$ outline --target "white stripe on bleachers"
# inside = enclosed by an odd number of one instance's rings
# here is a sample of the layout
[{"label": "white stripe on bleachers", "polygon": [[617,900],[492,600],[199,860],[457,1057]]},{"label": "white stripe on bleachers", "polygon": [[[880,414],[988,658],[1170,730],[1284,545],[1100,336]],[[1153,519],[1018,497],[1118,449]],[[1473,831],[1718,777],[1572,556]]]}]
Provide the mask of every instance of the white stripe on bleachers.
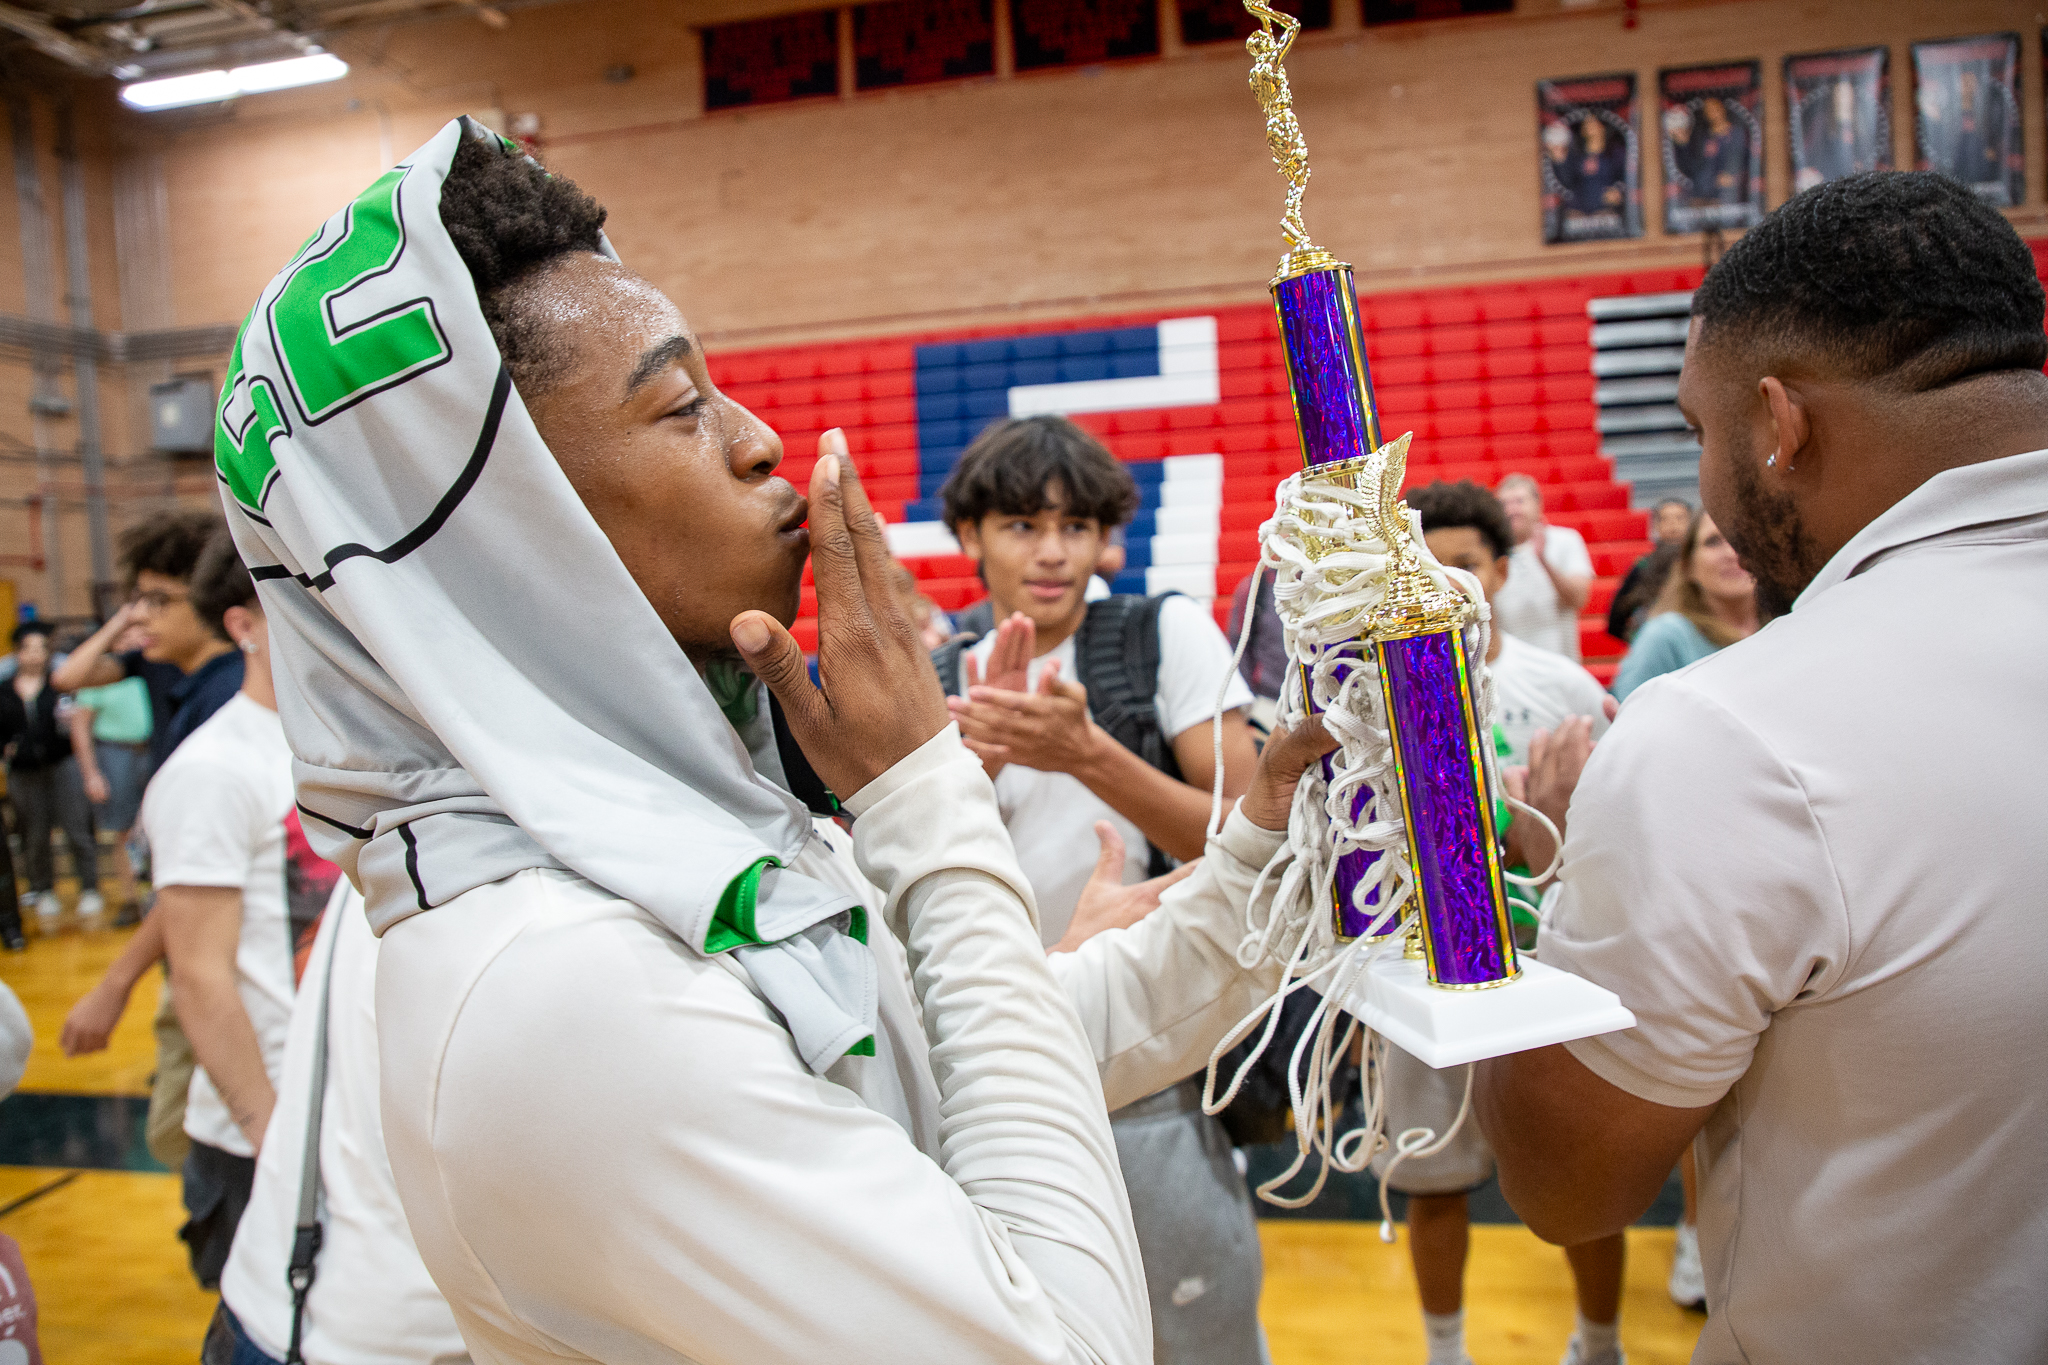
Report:
[{"label": "white stripe on bleachers", "polygon": [[1126,411],[1216,404],[1221,399],[1215,316],[1165,319],[1158,323],[1160,374],[1153,376],[1017,386],[1008,390],[1010,416],[1018,418],[1039,415]]},{"label": "white stripe on bleachers", "polygon": [[1164,567],[1155,566],[1146,570],[1146,591],[1150,596],[1169,591],[1176,591],[1205,602],[1213,600],[1217,591],[1216,566],[1212,563],[1204,565],[1180,565]]},{"label": "white stripe on bleachers", "polygon": [[898,559],[961,553],[958,541],[944,523],[939,520],[885,524],[884,531],[890,550]]},{"label": "white stripe on bleachers", "polygon": [[1213,544],[1220,534],[1220,501],[1196,505],[1164,506],[1155,513],[1155,536],[1202,536]]},{"label": "white stripe on bleachers", "polygon": [[1151,567],[1204,564],[1214,566],[1218,561],[1218,538],[1214,530],[1196,534],[1155,534],[1150,539]]}]

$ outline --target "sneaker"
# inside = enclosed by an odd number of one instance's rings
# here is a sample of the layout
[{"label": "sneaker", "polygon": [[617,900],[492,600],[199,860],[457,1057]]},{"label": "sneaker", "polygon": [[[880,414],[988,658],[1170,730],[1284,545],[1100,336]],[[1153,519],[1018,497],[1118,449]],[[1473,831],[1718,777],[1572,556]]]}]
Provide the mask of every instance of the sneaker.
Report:
[{"label": "sneaker", "polygon": [[1700,1259],[1696,1226],[1681,1223],[1678,1227],[1673,1264],[1668,1283],[1668,1292],[1674,1302],[1687,1310],[1703,1311],[1705,1307],[1703,1268]]},{"label": "sneaker", "polygon": [[1625,1353],[1618,1344],[1612,1353],[1599,1356],[1588,1355],[1582,1349],[1579,1338],[1575,1333],[1568,1344],[1566,1352],[1559,1365],[1626,1365]]},{"label": "sneaker", "polygon": [[20,929],[10,929],[5,931],[0,931],[0,946],[9,952],[19,952],[26,949],[26,940]]},{"label": "sneaker", "polygon": [[54,890],[31,893],[30,899],[34,902],[36,913],[44,919],[55,918],[62,913],[61,904]]},{"label": "sneaker", "polygon": [[104,899],[97,889],[89,889],[81,893],[76,905],[76,913],[81,919],[96,918],[104,912]]}]

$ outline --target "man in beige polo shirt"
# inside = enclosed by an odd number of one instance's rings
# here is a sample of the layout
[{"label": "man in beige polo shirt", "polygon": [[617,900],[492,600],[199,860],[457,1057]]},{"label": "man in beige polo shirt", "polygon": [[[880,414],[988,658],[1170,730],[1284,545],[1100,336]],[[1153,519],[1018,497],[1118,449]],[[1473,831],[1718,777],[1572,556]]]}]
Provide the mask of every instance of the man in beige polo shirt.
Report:
[{"label": "man in beige polo shirt", "polygon": [[2006,221],[1955,183],[1929,174],[1880,173],[1843,179],[1794,198],[1730,250],[1697,291],[1679,404],[1701,433],[1703,501],[1758,579],[1760,599],[1789,613],[1748,640],[1640,689],[1597,748],[1570,803],[1561,892],[1540,940],[1541,957],[1615,989],[1640,1020],[1627,1032],[1500,1059],[1483,1067],[1476,1104],[1498,1156],[1503,1192],[1540,1235],[1566,1246],[1614,1232],[1642,1213],[1688,1142],[1701,1165],[1700,1233],[1710,1313],[1694,1360],[1706,1363],[2048,1361],[2048,937],[2043,917],[2048,858],[2035,800],[2048,736],[2048,387],[2042,293],[2029,251]]}]

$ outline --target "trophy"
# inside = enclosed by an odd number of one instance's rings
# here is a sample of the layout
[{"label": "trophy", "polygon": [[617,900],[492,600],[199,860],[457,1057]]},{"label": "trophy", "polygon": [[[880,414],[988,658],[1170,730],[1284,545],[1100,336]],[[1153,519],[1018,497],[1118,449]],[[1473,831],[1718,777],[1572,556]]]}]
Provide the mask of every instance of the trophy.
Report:
[{"label": "trophy", "polygon": [[1492,744],[1491,688],[1484,662],[1483,599],[1475,582],[1436,563],[1400,494],[1411,436],[1385,442],[1367,361],[1351,267],[1312,243],[1301,216],[1310,168],[1284,65],[1300,23],[1257,0],[1244,0],[1260,27],[1249,36],[1250,86],[1263,112],[1270,154],[1288,186],[1281,226],[1286,250],[1270,283],[1305,467],[1278,489],[1276,515],[1262,530],[1265,563],[1284,566],[1276,588],[1304,713],[1323,715],[1342,747],[1322,762],[1329,822],[1328,912],[1339,953],[1363,953],[1358,969],[1340,973],[1333,987],[1365,1024],[1435,1067],[1631,1026],[1635,1020],[1610,992],[1516,955],[1495,813],[1500,786]]}]

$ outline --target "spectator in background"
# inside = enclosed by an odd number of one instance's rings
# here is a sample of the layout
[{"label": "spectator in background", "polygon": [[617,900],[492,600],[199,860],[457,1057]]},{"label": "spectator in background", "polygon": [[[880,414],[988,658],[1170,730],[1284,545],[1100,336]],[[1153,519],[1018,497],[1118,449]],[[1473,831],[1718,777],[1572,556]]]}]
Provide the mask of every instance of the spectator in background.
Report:
[{"label": "spectator in background", "polygon": [[[54,670],[60,687],[79,688],[108,685],[129,677],[141,678],[150,692],[152,716],[147,768],[153,775],[182,741],[239,692],[244,682],[244,654],[227,639],[217,619],[209,624],[191,606],[189,581],[211,540],[227,534],[218,512],[178,509],[157,514],[130,527],[120,539],[123,570],[136,596]],[[104,1049],[137,981],[165,955],[162,923],[150,915],[103,977],[68,1013],[61,1038],[67,1056]],[[151,1152],[168,1167],[182,1167],[187,1154],[182,1117],[194,1058],[168,991],[161,998],[154,1026],[158,1047],[148,1125]],[[131,627],[142,635],[140,647],[117,654],[109,653],[116,640],[126,643]]]},{"label": "spectator in background", "polygon": [[[188,582],[205,547],[224,527],[219,513],[210,510],[178,509],[157,514],[125,530],[120,543],[123,568],[135,596],[71,653],[52,675],[63,692],[108,685],[129,677],[141,677],[149,688],[154,713],[148,763],[153,772],[175,747],[242,687],[242,655],[192,610]],[[139,648],[118,654],[108,652],[133,624],[142,628],[146,642]]]},{"label": "spectator in background", "polygon": [[1651,551],[1636,562],[1622,580],[1611,603],[1608,618],[1608,634],[1626,643],[1632,640],[1648,614],[1684,542],[1693,518],[1693,507],[1682,499],[1668,498],[1656,503],[1650,521],[1654,542]]},{"label": "spectator in background", "polygon": [[1696,515],[1650,616],[1630,646],[1611,687],[1616,698],[1624,700],[1648,679],[1678,670],[1756,632],[1759,622],[1755,580],[1742,566],[1740,558],[1705,512]]},{"label": "spectator in background", "polygon": [[[52,629],[47,622],[31,621],[16,627],[13,636],[17,665],[15,676],[0,694],[0,744],[7,754],[8,792],[18,816],[30,902],[46,926],[62,912],[56,893],[51,840],[53,827],[61,827],[80,879],[79,915],[98,915],[103,907],[98,887],[97,848],[85,796],[72,755],[67,704],[49,673]],[[10,949],[22,947],[18,922],[0,931]]]},{"label": "spectator in background", "polygon": [[[1139,501],[1130,473],[1098,440],[1064,417],[1041,416],[993,424],[964,453],[942,490],[946,518],[989,586],[997,629],[972,645],[951,645],[934,657],[957,722],[990,774],[1003,820],[1037,899],[1042,943],[1063,952],[1091,871],[1112,884],[1137,882],[1203,852],[1216,759],[1213,709],[1227,680],[1221,749],[1226,800],[1242,792],[1258,759],[1242,710],[1251,695],[1231,674],[1230,652],[1210,614],[1184,595],[1089,597],[1112,528],[1128,521]],[[1254,1216],[1223,1125],[1201,1111],[1202,1076],[1197,1073],[1110,1114],[1149,1288],[1155,1365],[1252,1365],[1266,1354],[1256,1318],[1262,1270]]]},{"label": "spectator in background", "polygon": [[[129,677],[107,686],[82,689],[72,697],[71,740],[86,797],[93,805],[93,819],[97,834],[110,836],[117,884],[118,911],[114,921],[117,927],[137,920],[136,870],[126,845],[139,813],[143,790],[149,775],[149,742],[153,729],[153,707],[147,684],[141,677]],[[121,651],[139,650],[146,636],[139,626],[131,626],[120,642]]]},{"label": "spectator in background", "polygon": [[[288,892],[295,871],[287,852],[297,825],[290,751],[277,713],[265,621],[249,576],[224,529],[206,549],[192,575],[188,609],[206,626],[233,640],[246,661],[243,687],[173,753],[147,789],[142,816],[151,844],[159,898],[151,922],[160,922],[180,1019],[197,1060],[183,1122],[192,1145],[183,1170],[188,1221],[182,1230],[197,1280],[207,1289],[216,1287],[254,1180],[255,1161],[273,1109],[294,997],[294,936]],[[324,862],[310,871],[331,881],[339,872]]]},{"label": "spectator in background", "polygon": [[[1408,1196],[1409,1249],[1420,1296],[1431,1365],[1465,1365],[1463,1279],[1469,1244],[1468,1193],[1493,1175],[1494,1155],[1477,1123],[1467,1120],[1448,1147],[1432,1156],[1403,1161],[1393,1172],[1392,1186]],[[1534,734],[1582,717],[1597,735],[1606,729],[1608,700],[1596,680],[1579,665],[1494,629],[1487,656],[1496,694],[1497,733],[1507,741],[1503,764],[1527,765]],[[1491,602],[1511,580],[1513,536],[1507,514],[1493,495],[1474,482],[1434,483],[1408,492],[1405,500],[1420,518],[1429,550],[1443,565],[1472,573]],[[1618,1234],[1567,1249],[1579,1310],[1578,1335],[1568,1360],[1585,1365],[1614,1365],[1622,1359],[1616,1341],[1624,1263],[1624,1239]],[[1456,1122],[1465,1092],[1463,1068],[1433,1069],[1389,1044],[1384,1069],[1390,1134],[1424,1125],[1445,1133]],[[1385,1173],[1390,1158],[1385,1152],[1374,1158],[1375,1171]]]},{"label": "spectator in background", "polygon": [[1594,568],[1582,536],[1570,528],[1549,526],[1544,520],[1541,493],[1533,477],[1516,472],[1501,479],[1496,491],[1515,535],[1511,573],[1492,604],[1496,628],[1540,648],[1577,660],[1580,656],[1578,614],[1588,601]]},{"label": "spectator in background", "polygon": [[[1238,665],[1239,673],[1255,697],[1249,714],[1255,727],[1263,733],[1270,733],[1289,665],[1283,627],[1278,616],[1274,591],[1275,576],[1271,571],[1258,572],[1259,590],[1249,638]],[[1234,590],[1226,634],[1234,649],[1242,631],[1252,577],[1248,575]]]}]

